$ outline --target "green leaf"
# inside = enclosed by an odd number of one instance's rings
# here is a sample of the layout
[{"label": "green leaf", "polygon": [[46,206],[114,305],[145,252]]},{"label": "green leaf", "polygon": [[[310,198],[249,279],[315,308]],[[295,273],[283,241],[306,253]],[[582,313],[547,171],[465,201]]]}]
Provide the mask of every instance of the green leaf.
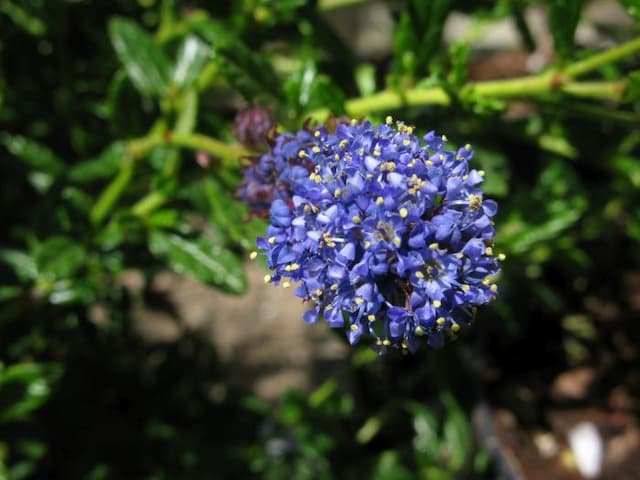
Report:
[{"label": "green leaf", "polygon": [[487,195],[492,196],[497,196],[502,197],[507,195],[509,191],[510,172],[505,154],[498,151],[485,149],[474,145],[474,152],[473,163],[477,164],[476,168],[486,171],[485,180],[482,185],[482,188]]},{"label": "green leaf", "polygon": [[109,25],[109,33],[111,42],[133,85],[144,95],[159,96],[163,95],[170,81],[170,71],[169,62],[160,46],[154,41],[150,34],[141,28],[132,20],[117,17],[110,20]]},{"label": "green leaf", "polygon": [[24,252],[12,249],[0,249],[0,261],[11,266],[18,278],[23,282],[31,281],[36,279],[38,275],[38,269],[35,260],[30,256]]},{"label": "green leaf", "polygon": [[549,20],[554,42],[554,47],[556,51],[561,57],[566,58],[570,57],[573,52],[575,32],[579,21],[584,0],[548,0],[549,6]]},{"label": "green leaf", "polygon": [[318,73],[316,64],[311,60],[307,60],[301,66],[287,81],[285,85],[285,91],[289,100],[289,104],[294,106],[298,112],[311,111],[318,108],[327,109],[336,116],[344,113],[344,109],[345,95],[331,80],[328,76]]},{"label": "green leaf", "polygon": [[41,243],[37,244],[33,250],[33,257],[38,268],[39,277],[44,277],[47,279],[66,279],[70,277],[80,269],[84,264],[87,256],[85,248],[80,244],[68,237],[60,236],[55,236],[47,239]]},{"label": "green leaf", "polygon": [[42,406],[47,400],[50,394],[52,385],[60,375],[59,365],[53,364],[20,363],[6,367],[0,364],[0,422],[15,421],[26,419],[30,413]]},{"label": "green leaf", "polygon": [[174,83],[183,88],[191,86],[198,76],[204,66],[211,56],[211,48],[196,36],[190,35],[185,38],[178,50],[176,63],[173,69],[172,78]]},{"label": "green leaf", "polygon": [[124,142],[118,141],[111,144],[101,152],[98,156],[81,162],[75,165],[70,169],[69,174],[70,180],[80,183],[90,182],[107,178],[111,178],[118,170],[120,163],[126,152],[126,147]]},{"label": "green leaf", "polygon": [[471,452],[471,431],[469,423],[463,411],[455,399],[450,393],[446,392],[440,397],[446,409],[446,414],[443,427],[443,439],[448,451],[448,465],[450,470],[457,471],[461,470],[464,466]]},{"label": "green leaf", "polygon": [[373,94],[376,89],[376,76],[375,66],[369,63],[365,63],[357,66],[355,70],[355,80],[360,96],[367,96]]},{"label": "green leaf", "polygon": [[620,2],[627,12],[638,21],[640,22],[640,0],[620,0]]},{"label": "green leaf", "polygon": [[38,142],[19,135],[13,135],[3,132],[0,135],[0,141],[7,149],[11,153],[24,162],[30,171],[28,177],[30,182],[37,191],[41,193],[45,193],[53,183],[65,170],[65,164],[53,151],[46,146]]},{"label": "green leaf", "polygon": [[394,37],[394,58],[397,63],[396,68],[414,78],[428,75],[428,66],[437,58],[441,43],[441,37],[446,18],[450,9],[451,0],[409,0],[407,7],[403,12],[398,23]]},{"label": "green leaf", "polygon": [[192,24],[193,29],[203,36],[213,47],[216,57],[220,63],[221,74],[226,78],[228,83],[248,100],[254,102],[260,99],[277,100],[284,100],[280,79],[274,70],[270,61],[263,53],[250,49],[227,28],[222,23],[210,20],[196,22]]},{"label": "green leaf", "polygon": [[424,467],[431,464],[438,459],[440,451],[440,441],[438,433],[438,420],[434,412],[418,402],[410,402],[408,408],[413,416],[413,428],[415,433],[413,440],[413,447],[416,453],[418,464]]},{"label": "green leaf", "polygon": [[43,36],[46,32],[46,23],[41,19],[33,15],[25,8],[19,5],[22,2],[15,2],[4,0],[0,2],[0,12],[8,16],[14,24],[21,28],[33,36]]},{"label": "green leaf", "polygon": [[188,239],[172,233],[156,230],[151,233],[149,240],[150,251],[156,256],[165,257],[174,271],[189,275],[204,283],[216,286],[230,293],[240,294],[246,290],[247,284],[241,262],[232,252],[212,243],[207,238]]}]

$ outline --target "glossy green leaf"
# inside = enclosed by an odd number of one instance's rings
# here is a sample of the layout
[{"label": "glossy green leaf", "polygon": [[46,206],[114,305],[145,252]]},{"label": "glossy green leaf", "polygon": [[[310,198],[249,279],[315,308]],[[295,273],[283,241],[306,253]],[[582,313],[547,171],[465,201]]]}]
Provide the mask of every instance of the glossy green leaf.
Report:
[{"label": "glossy green leaf", "polygon": [[160,46],[155,42],[151,36],[136,23],[130,19],[117,17],[110,20],[109,25],[109,33],[111,42],[133,85],[144,95],[159,96],[163,95],[171,79],[169,62]]},{"label": "glossy green leaf", "polygon": [[189,275],[204,283],[217,286],[228,292],[238,294],[246,291],[247,283],[241,262],[232,252],[214,244],[204,237],[196,239],[188,239],[173,233],[156,230],[151,233],[149,240],[149,248],[154,255],[166,258],[172,269],[177,272]]},{"label": "glossy green leaf", "polygon": [[184,39],[178,50],[176,62],[172,74],[172,78],[174,83],[182,88],[189,87],[196,79],[204,66],[211,57],[211,48],[196,36],[190,35]]}]

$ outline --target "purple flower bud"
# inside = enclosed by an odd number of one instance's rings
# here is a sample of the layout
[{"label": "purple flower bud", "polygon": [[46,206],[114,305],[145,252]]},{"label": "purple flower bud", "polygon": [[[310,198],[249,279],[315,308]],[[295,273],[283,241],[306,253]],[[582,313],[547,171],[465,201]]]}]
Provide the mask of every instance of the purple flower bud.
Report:
[{"label": "purple flower bud", "polygon": [[267,137],[275,129],[275,122],[271,115],[269,110],[258,107],[253,107],[240,111],[236,116],[233,130],[236,138],[242,145],[255,150],[263,150],[267,148],[268,144]]}]

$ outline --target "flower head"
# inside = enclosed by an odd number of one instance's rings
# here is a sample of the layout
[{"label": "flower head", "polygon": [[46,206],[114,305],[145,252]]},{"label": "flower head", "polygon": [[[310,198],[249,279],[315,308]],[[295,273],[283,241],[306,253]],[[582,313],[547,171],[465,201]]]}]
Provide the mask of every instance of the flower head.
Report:
[{"label": "flower head", "polygon": [[445,149],[445,138],[430,131],[421,142],[413,133],[413,129],[401,123],[375,126],[368,122],[338,125],[334,134],[321,127],[278,137],[272,151],[261,158],[253,172],[261,172],[259,163],[271,162],[270,178],[260,185],[271,189],[270,222],[266,236],[257,240],[272,272],[266,280],[274,284],[298,282],[297,295],[313,305],[303,318],[310,323],[321,317],[332,327],[344,327],[350,343],[357,343],[363,335],[373,337],[380,351],[392,346],[414,351],[423,339],[432,346],[442,346],[446,332],[456,332],[470,320],[473,309],[492,300],[498,292],[494,280],[500,269],[499,262],[493,253],[495,202],[484,198],[479,185],[483,180],[483,172],[470,169],[468,163],[474,153],[469,145],[456,151]]}]

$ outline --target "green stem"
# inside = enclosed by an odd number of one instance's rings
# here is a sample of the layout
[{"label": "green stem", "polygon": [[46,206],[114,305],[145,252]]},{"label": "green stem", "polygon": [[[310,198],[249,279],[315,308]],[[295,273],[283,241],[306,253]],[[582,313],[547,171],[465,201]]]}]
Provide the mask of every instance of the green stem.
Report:
[{"label": "green stem", "polygon": [[565,85],[561,88],[562,92],[575,97],[596,99],[613,100],[619,100],[624,90],[626,82],[622,81],[614,82],[599,82],[596,81],[592,82],[572,82]]},{"label": "green stem", "polygon": [[239,164],[236,160],[240,157],[249,155],[251,153],[242,147],[227,144],[218,140],[216,140],[201,134],[181,134],[175,133],[170,135],[167,141],[172,145],[203,151],[217,157],[227,160],[233,160],[235,165]]},{"label": "green stem", "polygon": [[568,76],[574,78],[597,69],[604,65],[613,63],[621,59],[632,55],[640,51],[640,37],[633,40],[612,48],[603,52],[590,56],[584,60],[575,62],[563,69],[563,73]]},{"label": "green stem", "polygon": [[[127,153],[116,176],[101,194],[95,204],[90,213],[91,220],[94,225],[102,222],[113,208],[129,184],[133,177],[137,161],[144,156],[152,149],[161,145],[171,145],[201,150],[227,161],[224,166],[232,167],[239,165],[238,158],[251,153],[240,146],[232,146],[200,134],[159,134],[154,131],[149,136],[129,141],[127,145]],[[141,215],[148,213],[165,201],[164,197],[156,192],[152,192],[134,205],[135,210],[134,214]]]},{"label": "green stem", "polygon": [[130,182],[133,176],[136,162],[134,156],[128,154],[124,159],[117,175],[109,184],[100,196],[90,212],[90,218],[93,224],[99,224],[111,210]]},{"label": "green stem", "polygon": [[334,10],[364,3],[366,3],[370,0],[318,0],[317,6],[317,10],[324,12]]},{"label": "green stem", "polygon": [[148,194],[141,199],[132,206],[131,211],[133,215],[140,217],[144,217],[155,210],[166,202],[167,198],[165,194],[156,191]]}]

